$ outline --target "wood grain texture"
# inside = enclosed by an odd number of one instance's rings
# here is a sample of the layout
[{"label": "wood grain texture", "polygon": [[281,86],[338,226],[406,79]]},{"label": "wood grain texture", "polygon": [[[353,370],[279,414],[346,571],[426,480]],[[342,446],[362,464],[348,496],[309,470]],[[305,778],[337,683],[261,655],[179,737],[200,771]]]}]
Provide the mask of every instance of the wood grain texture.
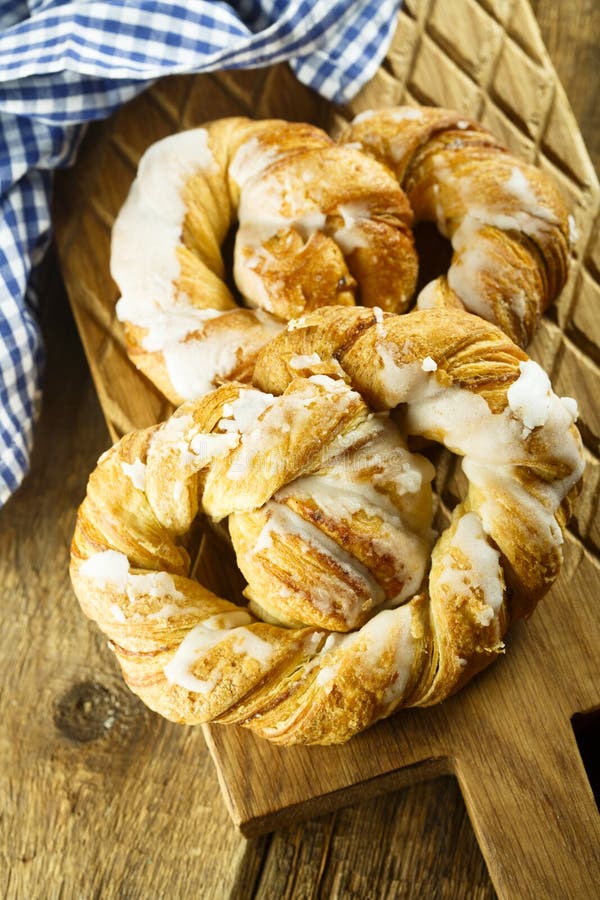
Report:
[{"label": "wood grain texture", "polygon": [[[382,725],[376,760],[386,774],[340,799],[355,801],[383,789],[384,795],[248,842],[231,827],[200,731],[172,726],[152,715],[126,690],[101,636],[77,611],[65,570],[75,514],[89,471],[109,441],[55,271],[50,265],[41,283],[46,297],[45,331],[49,352],[45,401],[30,478],[0,514],[0,581],[5,609],[0,668],[2,818],[0,822],[0,893],[12,897],[491,897],[495,894],[464,808],[459,783],[499,893],[506,897],[593,896],[597,817],[568,722],[572,711],[596,705],[598,625],[592,606],[598,595],[598,501],[600,428],[597,407],[600,343],[597,316],[600,240],[593,222],[582,238],[576,271],[565,302],[536,339],[536,353],[550,366],[563,391],[577,394],[584,412],[583,431],[588,457],[587,487],[568,543],[563,585],[511,639],[511,655],[478,680],[466,695],[435,711],[414,711],[391,736]],[[597,92],[599,29],[597,5],[587,0],[539,0],[534,7],[592,152],[600,147],[600,124],[592,102]],[[100,362],[93,373],[113,435],[128,429],[138,416],[161,417],[168,410],[158,396],[125,407],[120,374],[129,365],[119,348],[105,339],[112,326],[94,301],[95,295],[113,289],[92,253],[82,268],[76,308],[88,355]],[[413,89],[422,91],[421,79],[440,79],[453,31],[446,35],[442,3],[409,3],[402,15],[402,30],[379,76],[378,95],[396,101],[398,80],[413,72]],[[522,149],[558,173],[582,220],[590,210],[589,171],[581,146],[565,161],[560,124],[566,102],[561,90],[545,101],[552,153],[541,126],[529,133],[499,83],[488,113]],[[468,104],[481,100],[478,79],[494,79],[493,59],[516,4],[509,0],[468,3],[473,22],[485,23],[487,39],[453,48],[451,87]],[[109,145],[96,139],[87,142],[80,164],[60,190],[57,217],[63,264],[83,237],[76,204],[82,189],[95,193],[88,177],[101,172]],[[211,102],[226,115],[233,102],[254,106],[255,115],[269,115],[267,73],[240,73],[210,80]],[[279,804],[295,802],[289,759],[278,770],[271,756],[251,760],[256,773],[229,748],[241,788],[277,784]],[[527,78],[537,71],[522,60],[546,58],[521,2],[514,53]],[[347,773],[347,759],[333,755],[326,763],[310,754],[301,764],[318,786]],[[176,113],[186,96],[186,79],[177,79],[147,121],[156,129]],[[329,123],[329,111],[308,92],[303,92],[298,117]],[[102,244],[102,203],[84,223],[94,253],[103,253]],[[281,69],[275,76],[283,115],[299,97]],[[419,760],[423,746],[445,758],[403,772],[398,763]],[[452,770],[456,775],[401,789],[403,777],[420,778]],[[187,98],[190,123],[202,115],[202,92]],[[439,478],[449,499],[456,489],[451,467]],[[516,659],[526,657],[529,675],[524,684]],[[498,865],[499,847],[504,848],[513,865]],[[477,742],[464,743],[476,720]],[[550,827],[561,833],[543,847]],[[371,751],[360,742],[360,757]]]}]

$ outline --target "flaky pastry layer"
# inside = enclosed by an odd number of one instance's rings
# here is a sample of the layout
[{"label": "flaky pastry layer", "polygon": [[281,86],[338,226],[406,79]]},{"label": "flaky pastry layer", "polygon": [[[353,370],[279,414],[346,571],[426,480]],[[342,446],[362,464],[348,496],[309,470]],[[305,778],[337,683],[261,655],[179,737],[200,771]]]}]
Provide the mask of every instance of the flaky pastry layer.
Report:
[{"label": "flaky pastry layer", "polygon": [[[254,121],[244,118],[227,118],[167,137],[151,146],[140,160],[137,176],[112,229],[111,272],[121,292],[116,313],[124,325],[129,353],[134,362],[174,404],[195,398],[225,380],[249,380],[257,350],[276,333],[288,319],[327,304],[378,306],[398,312],[406,309],[418,276],[408,201],[391,172],[368,155],[336,144],[316,126],[274,120]],[[237,227],[233,259],[235,290],[227,276],[222,247],[234,223]],[[247,308],[238,306],[237,291]]]},{"label": "flaky pastry layer", "polygon": [[[545,372],[496,327],[461,310],[432,309],[400,316],[360,308],[328,307],[298,319],[260,352],[252,387],[231,383],[182,406],[166,423],[125,437],[99,460],[80,510],[72,546],[71,575],[81,606],[108,636],[129,686],[151,707],[174,721],[238,723],[277,743],[338,743],[403,707],[431,705],[457,690],[502,652],[509,622],[529,614],[560,572],[564,528],[579,486],[583,465],[574,401],[554,395]],[[219,598],[192,578],[187,537],[199,513],[226,521],[248,585],[250,609]],[[431,466],[424,458],[409,452],[403,434],[438,442],[462,457],[469,490],[438,537],[431,533]]]},{"label": "flaky pastry layer", "polygon": [[540,169],[513,156],[480,124],[454,111],[429,107],[400,107],[366,112],[358,116],[341,137],[342,142],[364,151],[391,169],[408,196],[416,221],[433,222],[453,246],[450,270],[425,286],[416,301],[419,308],[459,306],[492,321],[521,346],[529,345],[544,311],[555,301],[567,280],[570,257],[570,244],[576,228],[552,179]]}]

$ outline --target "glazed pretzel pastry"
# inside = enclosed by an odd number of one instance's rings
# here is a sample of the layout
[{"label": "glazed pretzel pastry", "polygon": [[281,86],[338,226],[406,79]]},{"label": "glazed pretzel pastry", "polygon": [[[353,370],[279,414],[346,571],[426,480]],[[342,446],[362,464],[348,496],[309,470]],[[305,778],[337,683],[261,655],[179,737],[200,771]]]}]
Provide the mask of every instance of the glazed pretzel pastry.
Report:
[{"label": "glazed pretzel pastry", "polygon": [[[121,292],[116,313],[124,325],[128,351],[136,366],[175,404],[200,396],[224,380],[249,380],[257,350],[282,328],[282,322],[322,305],[359,303],[403,312],[416,286],[417,267],[408,202],[390,171],[370,157],[351,148],[338,146],[321,130],[310,125],[273,120],[255,121],[243,118],[227,118],[165,138],[150,147],[140,161],[137,176],[112,229],[111,272]],[[238,224],[234,252],[235,283],[249,309],[240,307],[226,283],[222,247],[234,222]]]},{"label": "glazed pretzel pastry", "polygon": [[[544,371],[494,326],[461,310],[437,309],[393,316],[376,309],[329,307],[306,315],[265,347],[257,360],[254,387],[231,383],[181,407],[166,423],[126,436],[100,459],[79,512],[72,548],[71,575],[81,606],[108,636],[129,685],[152,708],[174,721],[238,723],[271,740],[285,744],[341,742],[402,707],[431,705],[457,690],[503,651],[503,638],[510,622],[530,613],[559,573],[564,530],[584,467],[574,401],[554,395]],[[248,582],[249,609],[217,597],[191,577],[187,541],[198,512],[227,522],[239,564]],[[462,458],[469,489],[437,540],[432,533],[431,464],[407,449],[402,433],[440,442]]]},{"label": "glazed pretzel pastry", "polygon": [[360,113],[341,137],[342,142],[362,150],[392,169],[408,197],[416,220],[436,223],[440,232],[451,240],[453,254],[449,271],[424,287],[417,300],[418,308],[459,305],[497,324],[520,346],[528,346],[544,310],[556,299],[567,280],[570,246],[577,237],[576,229],[552,180],[543,171],[509,154],[485,128],[453,111],[427,107],[400,107]]}]

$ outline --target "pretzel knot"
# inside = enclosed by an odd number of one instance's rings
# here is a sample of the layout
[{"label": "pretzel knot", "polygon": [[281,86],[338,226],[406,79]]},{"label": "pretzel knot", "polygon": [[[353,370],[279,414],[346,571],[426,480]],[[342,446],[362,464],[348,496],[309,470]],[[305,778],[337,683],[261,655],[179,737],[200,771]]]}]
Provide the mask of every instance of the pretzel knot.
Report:
[{"label": "pretzel knot", "polygon": [[[417,263],[411,230],[412,214],[406,198],[389,169],[354,148],[337,146],[322,130],[307,124],[228,117],[166,138],[152,145],[141,159],[137,176],[113,227],[110,270],[121,292],[116,314],[124,324],[129,353],[137,366],[176,404],[202,395],[223,380],[249,380],[257,351],[292,317],[321,306],[362,304],[399,312],[405,309],[416,285]],[[222,248],[234,223],[237,227],[233,262],[235,285],[248,308],[242,308],[226,281]]]},{"label": "pretzel knot", "polygon": [[[81,507],[72,546],[72,579],[82,606],[108,636],[130,687],[151,707],[175,721],[238,723],[280,743],[338,743],[402,707],[434,704],[458,689],[503,651],[503,638],[511,620],[529,614],[559,573],[564,528],[584,467],[574,401],[554,395],[544,371],[495,327],[463,311],[437,309],[398,316],[367,309],[331,307],[308,314],[265,347],[258,359],[253,387],[231,383],[181,407],[166,423],[125,437],[100,459]],[[199,512],[227,522],[239,565],[248,583],[249,609],[217,597],[191,577],[186,541]],[[439,537],[432,533],[432,464],[408,448],[403,434],[440,442],[462,458],[469,489]]]}]

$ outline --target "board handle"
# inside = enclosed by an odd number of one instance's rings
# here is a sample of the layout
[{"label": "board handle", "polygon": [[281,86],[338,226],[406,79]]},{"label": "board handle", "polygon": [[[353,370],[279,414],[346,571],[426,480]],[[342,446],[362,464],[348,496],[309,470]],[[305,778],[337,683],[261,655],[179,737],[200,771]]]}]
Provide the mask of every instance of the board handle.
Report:
[{"label": "board handle", "polygon": [[454,767],[471,821],[495,888],[501,900],[527,898],[597,900],[600,883],[600,817],[569,720],[557,728],[555,718],[551,730],[541,717],[538,722],[528,721],[527,728],[516,729],[507,722],[495,722],[474,753],[461,755]]}]

